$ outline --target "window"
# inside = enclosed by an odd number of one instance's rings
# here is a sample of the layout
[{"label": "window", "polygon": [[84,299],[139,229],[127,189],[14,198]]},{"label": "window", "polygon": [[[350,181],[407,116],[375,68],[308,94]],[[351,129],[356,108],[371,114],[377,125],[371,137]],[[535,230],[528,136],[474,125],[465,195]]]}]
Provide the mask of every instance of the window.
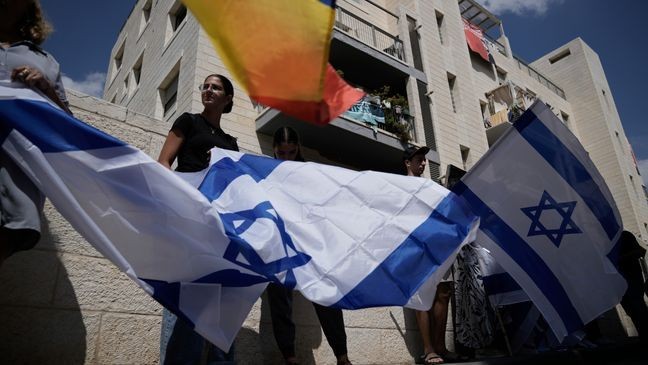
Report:
[{"label": "window", "polygon": [[143,53],[138,59],[132,69],[130,73],[130,80],[127,79],[125,82],[125,90],[129,97],[133,95],[138,88],[140,83],[143,57]]},{"label": "window", "polygon": [[181,25],[187,14],[187,8],[179,2],[174,5],[174,6],[169,14],[169,18],[171,23],[171,28],[174,33],[179,27]]},{"label": "window", "polygon": [[552,64],[553,64],[565,58],[571,54],[569,48],[566,49],[549,58],[549,62]]},{"label": "window", "polygon": [[497,81],[501,84],[505,83],[507,78],[507,72],[504,70],[500,68],[496,68],[497,72]]},{"label": "window", "polygon": [[602,91],[602,95],[604,99],[606,105],[608,109],[610,109],[610,105],[607,94],[605,90],[600,90]]},{"label": "window", "polygon": [[442,44],[444,44],[444,15],[441,13],[435,10],[436,18],[437,25],[440,42]]},{"label": "window", "polygon": [[177,100],[177,94],[178,76],[176,76],[171,82],[167,88],[162,90],[163,115],[166,116],[171,109],[174,108]]},{"label": "window", "polygon": [[469,148],[462,145],[460,145],[460,149],[463,167],[464,170],[467,171],[470,163],[469,158],[470,160],[470,150]]},{"label": "window", "polygon": [[569,115],[562,111],[560,111],[560,115],[563,122],[568,128],[570,128],[569,119]]},{"label": "window", "polygon": [[142,8],[142,12],[140,26],[140,33],[142,33],[144,29],[148,24],[149,23],[152,5],[152,0],[147,0]]},{"label": "window", "polygon": [[447,75],[448,79],[448,84],[449,88],[452,107],[453,112],[457,113],[456,96],[456,89],[455,91],[456,78],[455,76],[448,73]]},{"label": "window", "polygon": [[631,184],[635,194],[638,197],[639,196],[635,185],[634,180],[632,175],[629,175],[630,181]]},{"label": "window", "polygon": [[161,116],[166,119],[172,115],[176,108],[179,76],[180,62],[178,62],[164,79],[159,88],[159,98],[160,102],[159,105],[161,112]]},{"label": "window", "polygon": [[140,83],[141,75],[143,60],[143,53],[138,59],[134,66],[133,67],[132,71],[133,77],[133,82],[135,89]]},{"label": "window", "polygon": [[421,47],[420,42],[420,35],[418,31],[420,27],[413,18],[407,16],[408,28],[410,43],[414,65],[417,70],[423,71],[423,64]]},{"label": "window", "polygon": [[114,79],[121,68],[123,61],[125,42],[125,40],[124,40],[115,55],[113,59],[113,79]]},{"label": "window", "polygon": [[615,131],[615,135],[616,137],[617,143],[620,149],[621,149],[623,154],[625,155],[625,149],[620,138],[619,132],[617,131]]},{"label": "window", "polygon": [[491,127],[490,122],[490,114],[488,111],[488,103],[484,101],[480,100],[479,102],[480,106],[480,110],[482,118],[484,125],[485,128],[489,128]]},{"label": "window", "polygon": [[126,97],[126,96],[130,94],[129,83],[129,76],[127,76],[124,80],[123,95],[122,99],[123,101]]},{"label": "window", "polygon": [[187,9],[180,1],[176,1],[172,7],[168,14],[168,18],[166,30],[165,35],[165,46],[169,44],[171,40],[178,31],[181,26],[186,18],[187,14]]},{"label": "window", "polygon": [[430,176],[432,180],[438,183],[440,183],[440,165],[437,163],[430,160],[428,160],[428,166],[430,170]]}]

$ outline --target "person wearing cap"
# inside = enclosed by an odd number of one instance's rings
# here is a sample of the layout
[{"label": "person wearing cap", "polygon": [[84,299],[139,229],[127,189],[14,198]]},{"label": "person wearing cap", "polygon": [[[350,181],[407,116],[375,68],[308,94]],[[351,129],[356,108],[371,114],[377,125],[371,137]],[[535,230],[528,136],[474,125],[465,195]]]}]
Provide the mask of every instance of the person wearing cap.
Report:
[{"label": "person wearing cap", "polygon": [[[445,333],[447,321],[448,309],[449,301],[452,289],[452,281],[442,281],[437,287],[435,298],[431,309],[427,311],[416,311],[416,317],[424,348],[424,354],[422,357],[424,364],[440,364],[444,363],[446,359],[451,360],[451,354],[447,349],[445,343]],[[419,147],[411,146],[405,149],[403,156],[403,160],[406,170],[408,176],[421,177],[427,164],[426,155],[430,150],[427,146]]]},{"label": "person wearing cap", "polygon": [[407,176],[412,176],[421,177],[424,171],[427,161],[425,157],[430,150],[431,149],[425,146],[421,147],[411,146],[406,148],[404,152],[403,159],[407,172]]}]

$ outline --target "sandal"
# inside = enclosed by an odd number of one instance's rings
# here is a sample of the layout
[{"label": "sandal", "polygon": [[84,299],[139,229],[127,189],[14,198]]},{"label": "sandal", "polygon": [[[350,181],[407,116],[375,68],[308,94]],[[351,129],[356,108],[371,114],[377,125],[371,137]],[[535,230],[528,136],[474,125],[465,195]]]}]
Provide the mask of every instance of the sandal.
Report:
[{"label": "sandal", "polygon": [[440,356],[434,352],[430,352],[420,357],[423,359],[423,363],[427,365],[433,365],[444,364],[445,360]]}]

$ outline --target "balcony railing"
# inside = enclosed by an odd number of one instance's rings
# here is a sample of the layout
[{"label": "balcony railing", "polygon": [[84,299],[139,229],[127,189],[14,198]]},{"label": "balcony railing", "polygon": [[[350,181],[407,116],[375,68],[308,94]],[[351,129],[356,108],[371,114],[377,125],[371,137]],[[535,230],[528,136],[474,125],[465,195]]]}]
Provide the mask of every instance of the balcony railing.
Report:
[{"label": "balcony railing", "polygon": [[550,90],[562,98],[566,99],[564,91],[559,87],[547,78],[534,69],[521,59],[515,55],[514,58],[517,62],[518,67],[522,70],[528,73],[531,77],[535,79]]},{"label": "balcony railing", "polygon": [[507,56],[506,47],[493,38],[486,33],[483,33],[488,42],[489,41],[502,55]]},{"label": "balcony railing", "polygon": [[381,103],[378,97],[369,95],[359,101],[343,114],[344,117],[360,122],[364,123],[372,127],[386,131],[394,134],[400,139],[404,141],[416,140],[414,124],[414,117],[408,114],[401,106],[387,107]]},{"label": "balcony railing", "polygon": [[369,45],[401,61],[406,62],[403,42],[396,36],[396,37],[353,14],[343,8],[337,7],[335,22],[335,27],[364,43]]}]

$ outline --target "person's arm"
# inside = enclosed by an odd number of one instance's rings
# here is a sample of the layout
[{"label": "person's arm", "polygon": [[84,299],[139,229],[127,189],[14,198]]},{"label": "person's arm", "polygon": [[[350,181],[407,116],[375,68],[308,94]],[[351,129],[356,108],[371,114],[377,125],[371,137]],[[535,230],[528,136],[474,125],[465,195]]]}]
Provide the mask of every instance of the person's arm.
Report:
[{"label": "person's arm", "polygon": [[25,66],[21,66],[14,69],[11,75],[11,79],[23,82],[31,88],[39,90],[52,101],[55,103],[68,114],[73,115],[66,103],[63,102],[59,97],[54,87],[48,79],[36,68]]},{"label": "person's arm", "polygon": [[158,158],[158,162],[167,168],[170,169],[178,154],[179,150],[181,146],[184,141],[184,134],[178,129],[172,129],[167,136],[160,153]]}]

